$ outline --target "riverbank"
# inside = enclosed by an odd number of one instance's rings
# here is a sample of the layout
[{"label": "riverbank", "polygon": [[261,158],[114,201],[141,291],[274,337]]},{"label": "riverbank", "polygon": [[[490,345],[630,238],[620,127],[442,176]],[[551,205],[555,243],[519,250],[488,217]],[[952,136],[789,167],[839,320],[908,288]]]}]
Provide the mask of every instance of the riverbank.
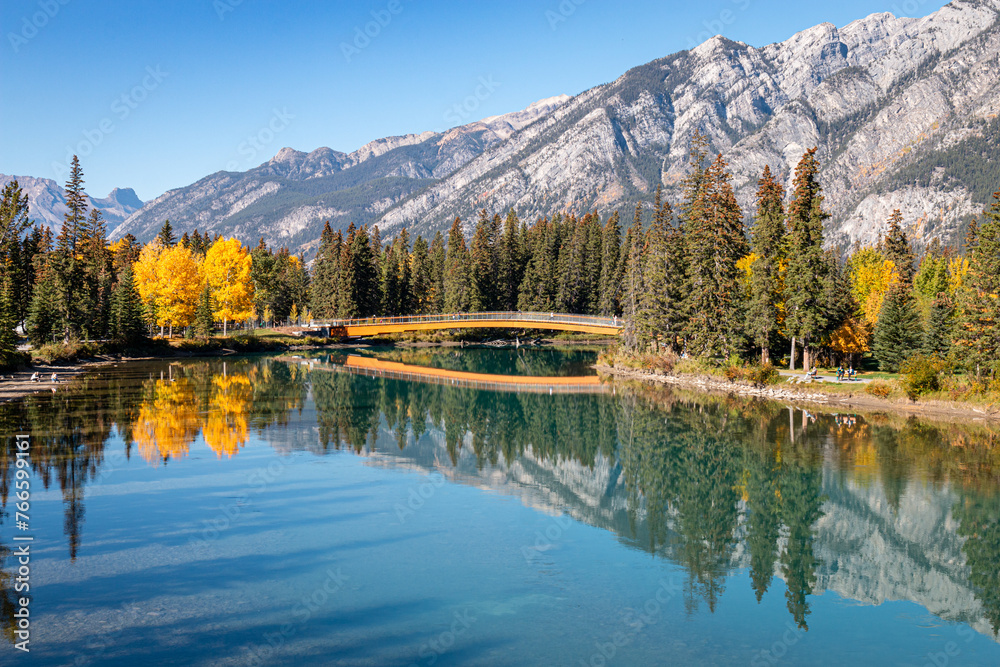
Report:
[{"label": "riverbank", "polygon": [[823,383],[798,384],[782,383],[762,386],[740,381],[731,382],[723,378],[692,374],[670,374],[653,371],[630,369],[599,364],[595,366],[599,373],[613,377],[674,386],[679,388],[706,392],[732,394],[816,406],[838,411],[893,412],[921,417],[967,421],[1000,421],[1000,406],[975,406],[957,401],[893,399],[882,398],[866,393],[863,384],[858,383],[856,392],[844,385],[825,387]]}]

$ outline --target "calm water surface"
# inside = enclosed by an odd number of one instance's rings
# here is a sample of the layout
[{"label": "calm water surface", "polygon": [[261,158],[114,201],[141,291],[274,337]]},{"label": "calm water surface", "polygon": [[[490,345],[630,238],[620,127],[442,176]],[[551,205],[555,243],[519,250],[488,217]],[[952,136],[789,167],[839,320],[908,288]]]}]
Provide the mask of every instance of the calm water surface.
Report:
[{"label": "calm water surface", "polygon": [[[5,511],[0,522],[0,665],[545,665],[778,664],[1000,665],[1000,438],[989,426],[924,423],[890,416],[813,415],[781,404],[620,385],[546,386],[546,381],[486,389],[461,379],[398,372],[399,366],[543,377],[592,375],[593,351],[546,350],[371,350],[354,356],[264,357],[125,364],[101,370],[55,392],[0,406],[0,493]],[[31,654],[14,651],[16,547],[30,533]],[[20,532],[15,525],[15,432],[32,434],[30,529]],[[383,372],[371,359],[398,364]]]}]

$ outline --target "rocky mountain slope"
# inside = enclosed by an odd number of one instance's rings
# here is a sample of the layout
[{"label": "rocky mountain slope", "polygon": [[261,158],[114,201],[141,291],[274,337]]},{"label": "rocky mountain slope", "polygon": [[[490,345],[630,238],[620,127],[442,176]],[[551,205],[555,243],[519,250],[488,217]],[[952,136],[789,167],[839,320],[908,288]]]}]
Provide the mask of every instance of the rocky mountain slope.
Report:
[{"label": "rocky mountain slope", "polygon": [[1000,134],[997,111],[1000,106],[1000,0],[957,0],[925,18],[899,18],[887,13],[875,14],[840,28],[827,23],[805,30],[780,43],[758,48],[716,36],[695,48],[632,69],[614,82],[590,89],[430,187],[387,211],[379,221],[384,238],[405,225],[425,232],[445,226],[456,214],[469,219],[480,206],[497,212],[513,207],[528,220],[554,211],[625,208],[646,197],[662,182],[672,200],[679,198],[677,186],[686,171],[689,143],[696,130],[707,134],[715,151],[723,152],[730,161],[740,202],[749,215],[758,176],[766,163],[790,184],[795,165],[806,148],[818,145],[833,243],[873,241],[893,208],[899,208],[918,239],[957,237],[963,223],[982,209],[992,191],[1000,187],[1000,168],[991,148]]},{"label": "rocky mountain slope", "polygon": [[151,239],[168,218],[178,234],[195,229],[238,237],[253,244],[260,236],[273,246],[288,246],[295,252],[311,252],[327,219],[336,227],[345,228],[352,222],[360,224],[373,221],[397,201],[456,171],[469,161],[569,100],[564,95],[538,101],[522,111],[491,117],[441,133],[427,132],[376,140],[349,154],[322,147],[309,153],[283,148],[272,160],[245,172],[217,172],[187,187],[169,191],[147,205],[112,231],[112,239],[131,233],[143,241]]},{"label": "rocky mountain slope", "polygon": [[[29,215],[33,220],[50,228],[54,235],[59,233],[67,210],[65,200],[63,187],[54,180],[27,176],[13,176],[0,174],[0,187],[4,187],[11,181],[16,179],[22,190],[29,197]],[[90,206],[100,209],[109,229],[113,229],[142,207],[143,203],[131,188],[116,188],[105,198],[88,197]]]},{"label": "rocky mountain slope", "polygon": [[404,226],[426,235],[447,227],[456,215],[471,222],[480,208],[502,213],[512,206],[526,220],[560,211],[631,209],[638,200],[650,200],[658,182],[663,183],[671,200],[678,201],[692,135],[701,130],[730,162],[739,201],[750,216],[757,179],[766,163],[790,186],[795,165],[805,149],[818,145],[827,204],[829,240],[841,247],[876,239],[893,208],[899,208],[919,244],[937,236],[951,242],[963,236],[963,226],[982,210],[1000,184],[1000,166],[993,150],[1000,135],[1000,0],[957,0],[922,19],[875,14],[838,28],[828,22],[803,31],[782,42],[758,48],[716,36],[697,47],[633,68],[616,80],[577,95],[545,99],[525,110],[438,132],[379,139],[348,155],[324,147],[307,154],[285,148],[266,164],[242,173],[220,172],[151,201],[114,230],[115,239],[129,232],[147,241],[167,218],[179,232],[197,228],[254,242],[259,238],[311,254],[325,219],[337,227],[374,221],[387,239]]}]

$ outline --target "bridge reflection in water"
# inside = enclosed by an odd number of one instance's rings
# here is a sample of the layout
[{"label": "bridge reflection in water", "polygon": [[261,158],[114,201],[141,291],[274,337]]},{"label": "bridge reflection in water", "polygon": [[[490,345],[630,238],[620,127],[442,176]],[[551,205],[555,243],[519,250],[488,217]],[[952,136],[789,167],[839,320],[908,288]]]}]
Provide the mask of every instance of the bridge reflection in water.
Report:
[{"label": "bridge reflection in water", "polygon": [[402,332],[473,328],[508,328],[568,331],[615,336],[621,333],[623,325],[619,318],[555,313],[541,313],[510,311],[497,312],[457,313],[341,320],[311,321],[310,326],[325,329],[330,337],[359,337]]},{"label": "bridge reflection in water", "polygon": [[595,394],[610,392],[610,386],[601,383],[599,376],[527,376],[478,373],[406,364],[357,355],[348,355],[344,364],[297,358],[282,358],[281,360],[305,364],[314,370],[328,370],[372,377],[395,379],[490,391],[502,391],[519,393],[576,394],[586,393]]}]

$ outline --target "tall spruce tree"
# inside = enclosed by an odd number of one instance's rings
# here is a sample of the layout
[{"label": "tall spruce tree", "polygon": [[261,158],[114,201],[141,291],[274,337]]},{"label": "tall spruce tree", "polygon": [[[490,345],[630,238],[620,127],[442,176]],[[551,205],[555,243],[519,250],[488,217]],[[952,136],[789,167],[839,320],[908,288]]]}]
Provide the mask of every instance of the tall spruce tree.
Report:
[{"label": "tall spruce tree", "polygon": [[602,251],[601,272],[599,280],[598,314],[607,317],[613,316],[619,313],[619,294],[621,284],[618,279],[622,238],[619,214],[617,210],[611,214],[602,231]]},{"label": "tall spruce tree", "polygon": [[71,336],[80,335],[82,322],[88,315],[84,309],[86,301],[84,293],[84,266],[80,250],[88,205],[83,186],[83,173],[78,160],[75,155],[72,161],[71,174],[65,186],[65,198],[67,209],[61,231],[57,239],[56,250],[52,258],[53,291],[64,342],[68,342]]},{"label": "tall spruce tree", "polygon": [[444,298],[445,292],[444,287],[446,260],[447,253],[444,236],[439,229],[431,241],[430,252],[431,295],[428,301],[429,305],[429,312],[436,313],[443,313],[445,307]]},{"label": "tall spruce tree", "polygon": [[[742,352],[745,343],[746,307],[737,262],[749,252],[743,228],[743,217],[730,184],[731,177],[724,159],[720,153],[705,170],[697,185],[687,196],[695,198],[687,206],[689,218],[685,222],[691,278],[688,306],[689,317],[687,330],[688,346],[694,354],[710,358],[727,357]],[[695,172],[702,158],[698,152],[693,154]]]},{"label": "tall spruce tree", "polygon": [[125,345],[134,345],[146,337],[146,329],[143,319],[143,309],[140,297],[134,283],[134,274],[131,266],[126,266],[119,276],[110,300],[110,315],[109,330],[112,340]]},{"label": "tall spruce tree", "polygon": [[496,309],[506,311],[516,310],[520,285],[523,279],[524,271],[524,255],[520,230],[520,222],[513,208],[509,212],[504,222],[498,257],[497,279],[498,291]]},{"label": "tall spruce tree", "polygon": [[912,283],[915,272],[915,257],[909,241],[902,227],[903,218],[899,209],[895,209],[887,222],[888,229],[887,234],[883,241],[884,254],[887,259],[894,262],[900,280],[905,283]]},{"label": "tall spruce tree", "polygon": [[957,323],[954,345],[956,355],[966,368],[980,379],[985,375],[996,378],[1000,373],[1000,280],[1000,221],[1000,192],[994,192],[991,208],[984,212],[981,223],[971,225],[966,241],[969,269],[966,283],[959,293]]},{"label": "tall spruce tree", "polygon": [[444,311],[450,313],[467,312],[470,305],[470,294],[469,255],[460,218],[456,217],[449,232],[444,279]]},{"label": "tall spruce tree", "polygon": [[642,273],[643,279],[638,329],[640,344],[652,344],[657,350],[662,346],[672,353],[676,351],[684,326],[684,306],[685,302],[684,281],[685,276],[683,239],[680,230],[673,225],[673,215],[669,203],[663,200],[659,185],[654,200],[654,210],[653,221],[646,234]]},{"label": "tall spruce tree", "polygon": [[785,280],[784,299],[786,306],[786,331],[792,338],[790,368],[794,369],[796,340],[801,341],[803,348],[803,365],[808,369],[812,363],[812,352],[818,342],[819,337],[828,325],[827,306],[824,300],[828,264],[822,248],[824,239],[824,221],[830,216],[823,209],[822,189],[818,181],[819,164],[815,157],[816,147],[806,151],[795,169],[793,197],[788,209],[788,260]]},{"label": "tall spruce tree", "polygon": [[9,257],[5,257],[0,264],[0,368],[13,365],[17,355],[16,315],[13,294],[13,260]]},{"label": "tall spruce tree", "polygon": [[326,221],[320,237],[320,243],[313,266],[313,278],[310,284],[309,300],[311,309],[315,317],[323,319],[336,317],[337,294],[339,285],[340,254],[342,242],[335,237],[329,222]]},{"label": "tall spruce tree", "polygon": [[898,280],[888,290],[883,301],[874,335],[873,353],[878,360],[880,369],[889,372],[898,372],[901,363],[920,349],[923,335],[915,302],[910,284]]},{"label": "tall spruce tree", "polygon": [[484,208],[479,214],[470,249],[470,281],[469,310],[473,312],[481,312],[493,310],[497,299],[497,270],[498,266],[497,253],[500,220],[498,216],[490,217]]},{"label": "tall spruce tree", "polygon": [[761,364],[770,362],[770,348],[777,338],[780,324],[780,307],[783,300],[781,266],[784,261],[786,235],[783,188],[772,175],[770,167],[766,164],[758,184],[756,217],[751,231],[752,251],[755,257],[752,265],[750,301],[748,305],[748,330],[755,344],[760,350]]},{"label": "tall spruce tree", "polygon": [[171,222],[167,218],[161,227],[157,237],[164,248],[172,247],[176,243],[176,239]]},{"label": "tall spruce tree", "polygon": [[622,342],[626,349],[636,350],[640,343],[640,319],[641,293],[643,286],[642,266],[645,242],[642,231],[642,204],[637,202],[632,223],[627,231],[622,257],[624,267],[622,305],[624,324],[622,335]]},{"label": "tall spruce tree", "polygon": [[411,311],[416,314],[426,314],[433,313],[433,281],[432,265],[427,241],[419,234],[413,246],[412,259],[412,279],[411,289],[413,302]]}]

